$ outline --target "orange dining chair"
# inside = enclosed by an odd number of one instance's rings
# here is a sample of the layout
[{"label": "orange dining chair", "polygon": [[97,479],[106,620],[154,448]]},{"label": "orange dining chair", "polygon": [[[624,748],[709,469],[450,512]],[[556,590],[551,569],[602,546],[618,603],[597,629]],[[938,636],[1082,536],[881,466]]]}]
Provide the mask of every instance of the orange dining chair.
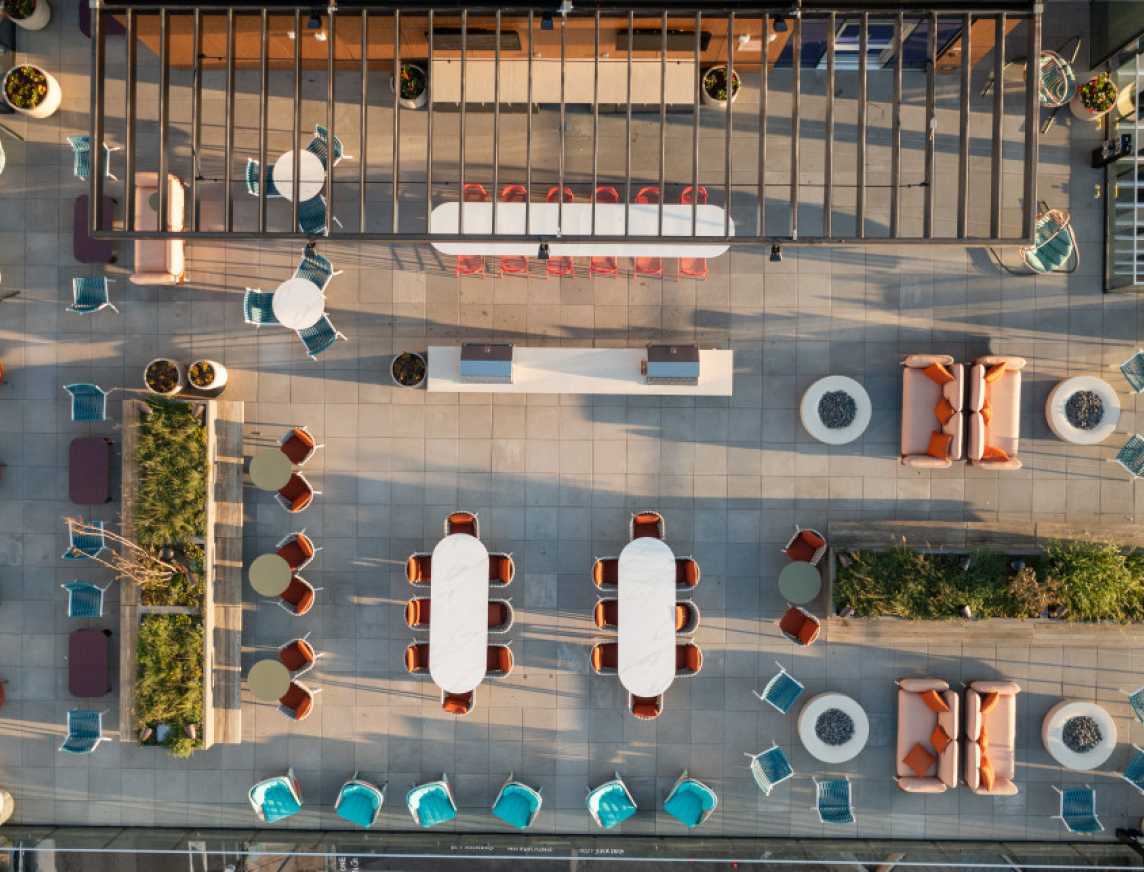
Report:
[{"label": "orange dining chair", "polygon": [[445,712],[461,717],[469,715],[475,707],[475,691],[470,691],[463,693],[448,693],[442,690],[441,697],[441,705]]},{"label": "orange dining chair", "polygon": [[[529,269],[528,258],[524,256],[514,256],[502,255],[499,259],[500,271],[502,275],[527,275]],[[514,183],[504,185],[501,189],[498,196],[501,203],[526,203],[528,199],[528,191],[523,185]]]},{"label": "orange dining chair", "polygon": [[429,672],[429,643],[419,642],[412,642],[405,650],[405,668],[409,674],[421,674]]},{"label": "orange dining chair", "polygon": [[[485,272],[485,263],[483,255],[457,255],[456,274],[460,276],[483,276]],[[465,183],[463,190],[463,202],[488,202],[490,198],[487,190],[483,185],[476,183]]]},{"label": "orange dining chair", "polygon": [[[570,276],[574,274],[574,265],[572,257],[562,256],[554,256],[547,259],[546,270],[549,276]],[[557,203],[560,197],[560,186],[552,186],[546,196],[546,202],[551,203]],[[574,202],[574,193],[570,187],[565,186],[563,190],[563,202],[568,203]]]},{"label": "orange dining chair", "polygon": [[[687,278],[698,279],[706,279],[708,275],[708,266],[706,258],[697,258],[681,257],[678,262],[679,274]],[[680,203],[691,206],[693,200],[697,205],[706,205],[708,201],[708,192],[705,186],[700,185],[696,188],[694,198],[692,186],[688,186],[682,191]]]},{"label": "orange dining chair", "polygon": [[[634,262],[635,273],[642,276],[653,277],[661,277],[663,273],[663,266],[661,257],[635,257]],[[645,186],[638,191],[635,198],[636,204],[645,205],[652,205],[659,204],[661,200],[661,193],[658,186]]]},{"label": "orange dining chair", "polygon": [[[615,276],[618,272],[618,258],[614,256],[593,256],[590,260],[590,275]],[[617,204],[621,202],[620,194],[614,186],[608,185],[598,185],[595,190],[595,202],[599,204]]]}]

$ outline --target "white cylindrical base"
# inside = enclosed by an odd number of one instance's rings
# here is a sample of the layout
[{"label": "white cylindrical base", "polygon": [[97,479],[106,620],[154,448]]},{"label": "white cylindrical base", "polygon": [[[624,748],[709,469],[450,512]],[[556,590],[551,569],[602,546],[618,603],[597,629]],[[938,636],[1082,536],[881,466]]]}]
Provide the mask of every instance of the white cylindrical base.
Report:
[{"label": "white cylindrical base", "polygon": [[212,367],[214,374],[214,379],[209,385],[200,385],[196,384],[190,380],[188,367],[188,382],[192,388],[202,391],[209,391],[220,390],[227,384],[228,378],[228,371],[224,365],[214,360],[208,359],[201,359],[192,363],[192,367],[197,363],[207,363]]},{"label": "white cylindrical base", "polygon": [[[408,99],[399,97],[398,104],[404,108],[414,110],[422,108],[427,104],[428,96],[428,74],[419,65],[413,64],[408,65],[420,71],[425,79],[427,85],[416,98]],[[396,91],[398,86],[394,76],[391,75],[389,79],[391,91]]]}]

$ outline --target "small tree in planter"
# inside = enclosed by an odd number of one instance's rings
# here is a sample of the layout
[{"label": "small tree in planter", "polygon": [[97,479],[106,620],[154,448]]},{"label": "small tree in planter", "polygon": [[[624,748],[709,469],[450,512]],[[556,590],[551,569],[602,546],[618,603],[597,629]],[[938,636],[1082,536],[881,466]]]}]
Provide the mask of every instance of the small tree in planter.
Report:
[{"label": "small tree in planter", "polygon": [[145,369],[144,376],[145,387],[153,393],[165,396],[170,396],[178,393],[184,386],[182,369],[176,361],[165,358],[156,358],[149,363]]},{"label": "small tree in planter", "polygon": [[19,27],[28,30],[41,30],[50,22],[52,11],[48,0],[3,0],[2,7],[3,15]]},{"label": "small tree in planter", "polygon": [[704,73],[702,80],[702,93],[704,105],[724,107],[737,99],[741,86],[741,80],[739,74],[732,69],[729,79],[727,66],[722,65],[708,68]]},{"label": "small tree in planter", "polygon": [[1107,72],[1102,72],[1077,88],[1076,93],[1070,102],[1070,108],[1075,116],[1084,120],[1095,120],[1101,118],[1111,110],[1116,103],[1118,95],[1118,89]]},{"label": "small tree in planter", "polygon": [[189,383],[195,388],[202,391],[219,390],[227,384],[228,375],[226,367],[220,363],[207,359],[202,359],[192,363],[188,368],[187,375]]},{"label": "small tree in planter", "polygon": [[[424,69],[415,63],[405,62],[400,65],[400,81],[399,104],[403,107],[409,109],[418,109],[423,107],[427,102],[428,75]],[[392,75],[390,79],[391,89],[395,88]]]},{"label": "small tree in planter", "polygon": [[58,111],[62,98],[62,91],[57,80],[40,67],[30,64],[24,64],[10,68],[3,79],[4,99],[11,108],[20,113],[38,119],[46,118]]},{"label": "small tree in planter", "polygon": [[414,388],[420,386],[426,377],[426,360],[421,354],[414,352],[403,352],[394,358],[391,365],[391,375],[394,381],[398,386]]}]

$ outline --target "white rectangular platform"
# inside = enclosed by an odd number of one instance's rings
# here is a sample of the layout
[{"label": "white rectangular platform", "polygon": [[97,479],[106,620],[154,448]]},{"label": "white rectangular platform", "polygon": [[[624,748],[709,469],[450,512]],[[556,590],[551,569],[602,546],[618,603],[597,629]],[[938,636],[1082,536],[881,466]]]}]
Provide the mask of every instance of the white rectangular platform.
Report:
[{"label": "white rectangular platform", "polygon": [[646,395],[731,396],[733,384],[733,351],[717,349],[700,350],[700,376],[698,385],[678,384],[648,385],[641,371],[641,362],[646,359],[647,351],[644,347],[628,348],[513,347],[513,384],[464,383],[460,377],[460,346],[430,346],[428,350],[428,390],[439,392]]}]

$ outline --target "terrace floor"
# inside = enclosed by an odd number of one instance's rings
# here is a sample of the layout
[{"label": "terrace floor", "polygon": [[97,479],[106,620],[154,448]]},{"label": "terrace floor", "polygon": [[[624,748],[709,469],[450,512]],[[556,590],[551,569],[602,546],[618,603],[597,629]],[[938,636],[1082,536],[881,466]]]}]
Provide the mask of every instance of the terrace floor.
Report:
[{"label": "terrace floor", "polygon": [[[339,785],[354,772],[391,786],[381,827],[409,827],[401,796],[409,783],[448,773],[461,808],[458,829],[500,828],[487,809],[509,771],[545,792],[537,830],[585,832],[584,788],[620,770],[643,809],[622,831],[679,833],[679,825],[656,810],[682,768],[712,785],[721,800],[705,834],[1061,839],[1053,783],[1091,782],[1108,832],[1140,819],[1144,799],[1114,775],[1144,736],[1117,689],[1144,685],[1144,647],[1005,647],[963,641],[954,624],[930,641],[870,648],[824,640],[798,651],[778,633],[780,547],[795,524],[822,528],[835,519],[1056,520],[1120,523],[1144,516],[1144,496],[1109,459],[1144,409],[1110,373],[1124,408],[1117,437],[1096,448],[1065,445],[1048,432],[1042,410],[1049,388],[1064,375],[1099,372],[1129,356],[1144,333],[1141,298],[1101,293],[1101,177],[1087,165],[1098,132],[1063,115],[1041,144],[1039,195],[1071,210],[1085,258],[1074,276],[1016,277],[998,272],[984,251],[910,247],[788,249],[776,265],[762,248],[740,248],[712,262],[709,280],[491,278],[462,280],[429,248],[334,242],[320,248],[343,273],[328,288],[331,319],[350,339],[313,363],[289,331],[244,326],[240,302],[244,286],[272,287],[289,275],[301,252],[299,243],[191,244],[187,286],[143,289],[129,284],[126,245],[111,292],[122,313],[67,314],[71,276],[90,270],[71,261],[70,207],[83,184],[73,178],[66,136],[86,129],[88,44],[59,3],[57,25],[25,38],[29,58],[63,72],[64,109],[47,122],[4,121],[28,137],[26,146],[4,139],[9,165],[0,180],[0,270],[7,299],[0,304],[0,350],[10,382],[1,388],[0,655],[9,700],[0,714],[0,783],[16,796],[16,823],[252,826],[245,793],[252,782],[292,766],[303,783],[306,806],[288,825],[311,829],[339,826],[332,807]],[[218,359],[232,371],[227,398],[245,401],[248,449],[273,443],[289,425],[306,424],[326,446],[305,469],[322,494],[304,516],[290,518],[265,494],[248,489],[245,552],[249,560],[301,525],[324,549],[305,575],[323,588],[313,613],[300,620],[248,596],[243,642],[246,664],[305,631],[324,656],[308,682],[322,689],[314,716],[295,725],[270,706],[244,698],[242,745],[217,747],[183,762],[120,740],[79,758],[57,752],[70,699],[67,690],[65,597],[59,586],[77,572],[63,563],[68,443],[75,436],[116,430],[69,423],[62,384],[80,380],[134,389],[146,362],[157,354]],[[640,345],[662,337],[735,348],[736,388],[730,400],[454,396],[396,389],[386,373],[393,352],[490,336],[531,343]],[[649,724],[627,716],[618,682],[589,675],[593,556],[617,553],[625,539],[628,512],[650,506],[665,514],[669,545],[700,560],[703,674],[672,684],[663,717]],[[476,510],[489,548],[514,552],[520,573],[513,587],[515,673],[480,686],[475,714],[461,721],[443,715],[433,683],[404,674],[404,559],[438,540],[443,516],[455,507]],[[893,785],[896,677],[929,674],[952,681],[1005,676],[1019,681],[1017,797],[990,800],[960,789],[935,796],[907,795]],[[913,471],[897,463],[901,354],[933,351],[968,359],[986,352],[1026,355],[1020,471],[997,474],[960,464],[947,471]],[[871,744],[855,761],[836,769],[811,760],[796,739],[793,719],[762,708],[750,692],[769,677],[778,658],[812,691],[851,692],[871,714]],[[1100,773],[1064,773],[1040,747],[1040,717],[1061,696],[1098,700],[1117,717],[1122,745]],[[862,440],[838,449],[810,441],[796,418],[801,390],[827,372],[854,375],[874,399],[874,420]],[[854,779],[857,825],[826,831],[813,813],[812,775],[848,774]],[[743,757],[774,741],[787,748],[798,776],[767,799],[753,786]],[[1045,17],[1045,45],[1060,44],[1087,7],[1053,3]],[[114,502],[93,514],[114,521]]]}]

